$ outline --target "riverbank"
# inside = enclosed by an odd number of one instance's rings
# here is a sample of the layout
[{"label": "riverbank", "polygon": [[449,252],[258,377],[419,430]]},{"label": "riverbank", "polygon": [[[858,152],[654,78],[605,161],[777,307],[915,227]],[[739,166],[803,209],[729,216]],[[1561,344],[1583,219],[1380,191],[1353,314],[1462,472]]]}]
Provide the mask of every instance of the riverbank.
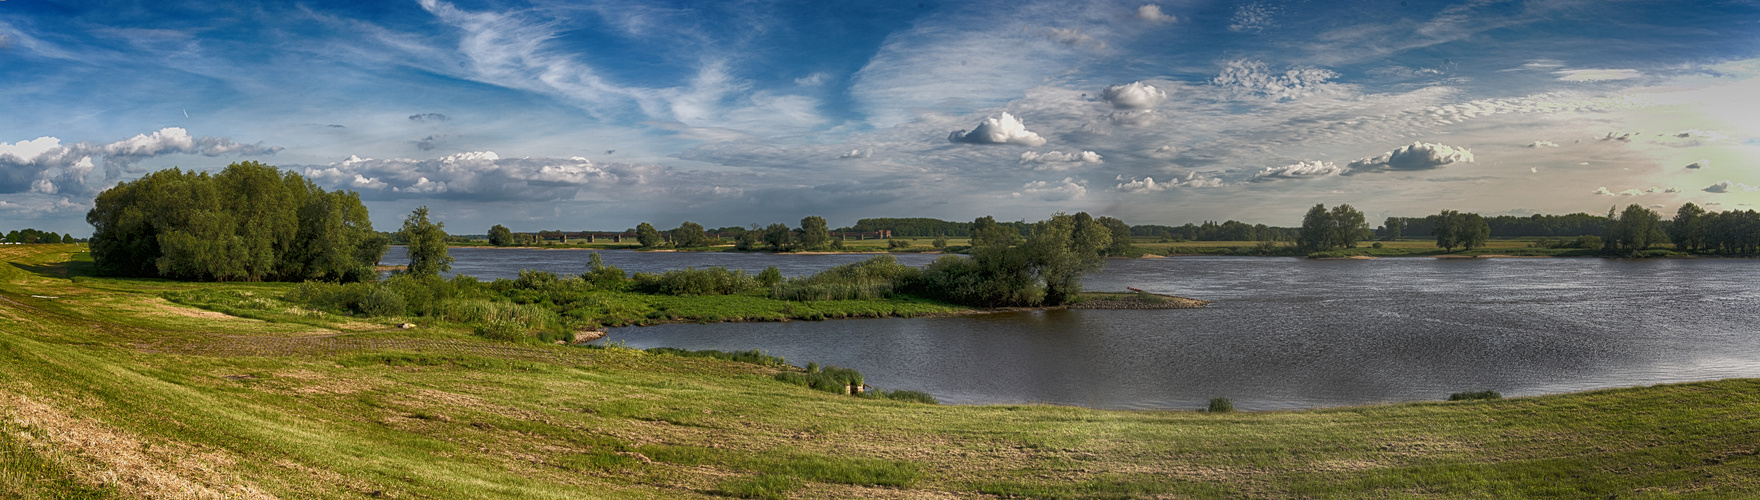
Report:
[{"label": "riverbank", "polygon": [[180,282],[89,277],[73,246],[0,250],[0,423],[0,498],[632,498],[786,498],[1470,497],[1749,496],[1760,494],[1760,434],[1753,433],[1753,415],[1760,414],[1760,380],[1742,379],[1488,401],[1416,403],[1284,412],[1210,414],[1192,411],[1105,411],[1042,405],[938,406],[828,394],[773,380],[777,368],[635,351],[489,342],[456,330],[430,328],[349,330],[209,314],[173,314],[158,297],[169,292],[270,293],[277,284]]}]

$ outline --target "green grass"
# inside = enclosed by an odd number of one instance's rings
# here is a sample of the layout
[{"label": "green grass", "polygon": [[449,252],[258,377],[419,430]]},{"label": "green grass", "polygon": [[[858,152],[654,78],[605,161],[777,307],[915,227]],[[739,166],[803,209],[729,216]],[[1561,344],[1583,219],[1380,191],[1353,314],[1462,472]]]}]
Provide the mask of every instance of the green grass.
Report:
[{"label": "green grass", "polygon": [[[1739,498],[1760,496],[1759,380],[1741,379],[1493,400],[1430,402],[1284,412],[1108,411],[1041,405],[947,406],[830,394],[775,381],[776,367],[710,358],[661,355],[613,346],[596,349],[487,341],[444,325],[397,331],[352,320],[312,324],[166,312],[188,310],[160,298],[169,291],[256,290],[260,286],[82,278],[74,246],[1,249],[0,312],[0,468],[0,498],[246,497],[251,492],[282,498],[824,498],[937,496],[1043,498],[1576,498],[1639,497]],[[282,346],[246,355],[228,354],[240,346]]]}]

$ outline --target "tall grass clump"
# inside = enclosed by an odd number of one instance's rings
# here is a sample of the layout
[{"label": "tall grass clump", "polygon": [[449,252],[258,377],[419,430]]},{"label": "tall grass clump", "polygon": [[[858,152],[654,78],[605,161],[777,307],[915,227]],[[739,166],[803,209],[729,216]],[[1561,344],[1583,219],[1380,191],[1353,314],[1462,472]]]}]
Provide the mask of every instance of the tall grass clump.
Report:
[{"label": "tall grass clump", "polygon": [[1448,400],[1453,401],[1484,400],[1490,400],[1501,399],[1502,395],[1499,392],[1491,390],[1486,390],[1482,391],[1474,391],[1455,393],[1451,394]]},{"label": "tall grass clump", "polygon": [[1229,398],[1223,397],[1218,397],[1210,400],[1208,404],[1207,411],[1211,413],[1225,413],[1234,411],[1234,406]]},{"label": "tall grass clump", "polygon": [[922,270],[901,264],[891,255],[878,255],[863,261],[834,267],[809,276],[775,284],[771,287],[770,297],[782,300],[803,301],[851,300],[887,298],[892,295],[899,283],[915,281],[920,275]]},{"label": "tall grass clump", "polygon": [[702,269],[688,268],[681,270],[671,270],[660,274],[644,273],[636,273],[633,277],[633,289],[646,293],[687,296],[732,295],[757,290],[758,280],[742,271],[718,266]]},{"label": "tall grass clump", "polygon": [[938,400],[928,393],[918,391],[906,390],[894,390],[890,391],[876,391],[878,395],[886,399],[900,401],[910,402],[933,405],[939,405]]},{"label": "tall grass clump", "polygon": [[782,372],[775,375],[776,380],[817,390],[839,394],[848,394],[860,390],[864,381],[863,375],[857,370],[826,365],[817,372]]},{"label": "tall grass clump", "polygon": [[786,366],[786,361],[781,357],[767,355],[761,351],[757,350],[726,352],[718,350],[688,350],[665,347],[657,347],[644,350],[653,354],[664,354],[682,357],[693,357],[710,358],[748,363],[766,366]]}]

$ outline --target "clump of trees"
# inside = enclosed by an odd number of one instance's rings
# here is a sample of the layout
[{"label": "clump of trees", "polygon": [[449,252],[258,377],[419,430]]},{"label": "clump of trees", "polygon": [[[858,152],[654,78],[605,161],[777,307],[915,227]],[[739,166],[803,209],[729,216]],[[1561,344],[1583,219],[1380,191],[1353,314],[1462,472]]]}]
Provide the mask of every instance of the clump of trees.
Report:
[{"label": "clump of trees", "polygon": [[1457,211],[1443,210],[1439,215],[1429,217],[1429,222],[1436,239],[1436,245],[1451,253],[1456,246],[1468,250],[1484,246],[1490,237],[1489,226],[1483,217],[1475,213],[1461,214]]},{"label": "clump of trees", "polygon": [[123,182],[99,194],[86,220],[95,227],[90,246],[97,269],[104,274],[223,281],[363,281],[375,278],[374,266],[388,249],[388,238],[374,231],[357,193],[343,191],[327,192],[296,173],[251,161],[232,164],[218,174],[171,169],[155,172],[133,181]]},{"label": "clump of trees", "polygon": [[1322,204],[1317,204],[1308,211],[1296,239],[1298,248],[1304,252],[1323,252],[1346,248],[1354,248],[1360,242],[1372,237],[1372,233],[1369,229],[1364,214],[1347,204],[1342,204],[1329,210]]},{"label": "clump of trees", "polygon": [[1131,226],[1132,235],[1143,237],[1158,237],[1167,241],[1183,240],[1188,241],[1290,241],[1295,240],[1299,232],[1299,228],[1274,227],[1263,224],[1249,224],[1239,221],[1229,220],[1224,222],[1206,221],[1201,224],[1188,223],[1182,226],[1146,225]]},{"label": "clump of trees", "polygon": [[491,227],[486,235],[490,244],[499,247],[526,245],[534,245],[539,243],[539,239],[545,234],[542,232],[537,235],[529,234],[515,233],[505,226],[497,224]]},{"label": "clump of trees", "polygon": [[6,243],[29,244],[35,244],[74,243],[78,241],[72,234],[61,235],[53,232],[47,232],[32,228],[9,231],[0,240]]}]

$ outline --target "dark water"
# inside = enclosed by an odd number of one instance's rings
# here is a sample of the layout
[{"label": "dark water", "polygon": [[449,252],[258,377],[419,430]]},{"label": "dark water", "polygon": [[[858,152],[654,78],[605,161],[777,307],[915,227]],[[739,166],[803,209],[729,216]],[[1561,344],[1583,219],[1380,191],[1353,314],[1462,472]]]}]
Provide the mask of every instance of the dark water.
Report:
[{"label": "dark water", "polygon": [[[1043,402],[1104,408],[1187,409],[1202,407],[1210,397],[1227,396],[1243,409],[1283,409],[1442,399],[1452,392],[1489,389],[1511,396],[1760,375],[1760,260],[1722,259],[1676,260],[1541,259],[1438,260],[1425,258],[1326,261],[1286,258],[1191,257],[1111,261],[1106,271],[1087,280],[1089,290],[1120,290],[1126,287],[1217,301],[1207,309],[1135,311],[1052,311],[941,318],[661,326],[615,329],[607,339],[639,347],[739,350],[758,348],[800,364],[811,361],[860,369],[875,387],[925,390],[945,402],[962,404]],[[712,265],[757,269],[774,264],[793,275],[865,257],[606,253],[606,260],[630,270]],[[508,277],[524,262],[542,261],[572,252],[541,252],[529,258],[508,253],[464,271],[477,252],[522,252],[459,249],[461,273]],[[553,269],[570,272],[579,265],[566,263]],[[908,263],[934,256],[900,256]]]}]

